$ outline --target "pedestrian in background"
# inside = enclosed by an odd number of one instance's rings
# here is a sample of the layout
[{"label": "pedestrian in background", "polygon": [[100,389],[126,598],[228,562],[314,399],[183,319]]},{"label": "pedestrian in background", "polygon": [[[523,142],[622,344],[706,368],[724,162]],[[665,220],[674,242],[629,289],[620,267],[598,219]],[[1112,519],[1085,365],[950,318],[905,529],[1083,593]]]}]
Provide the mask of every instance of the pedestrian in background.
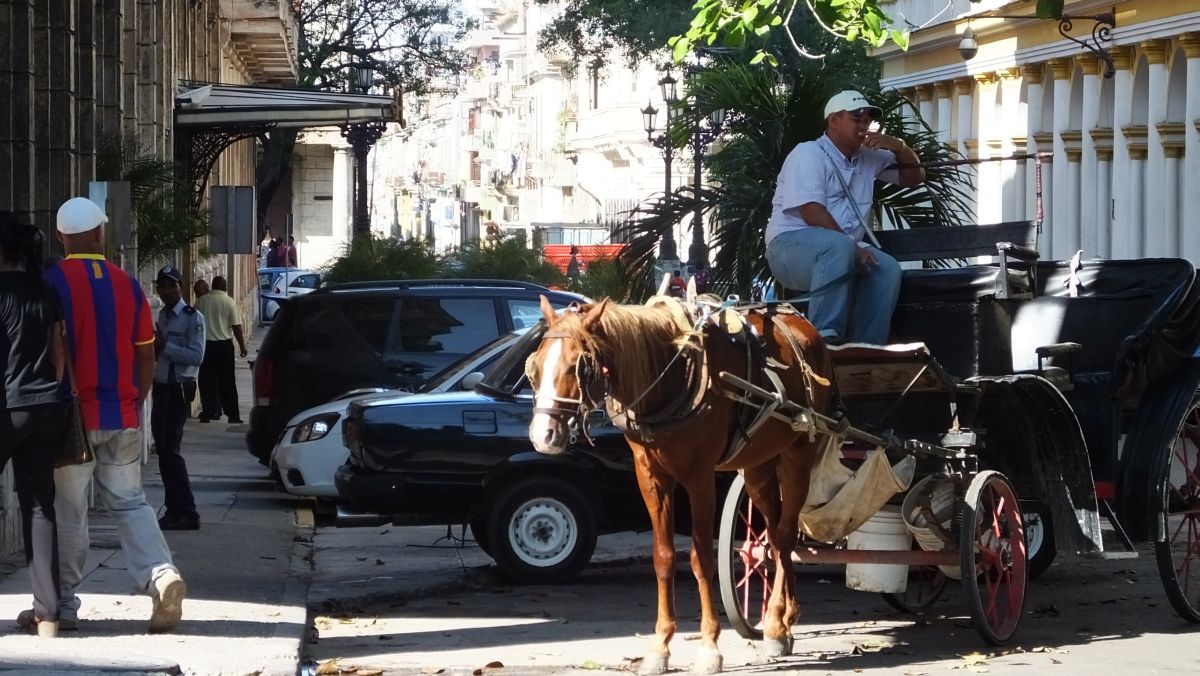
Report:
[{"label": "pedestrian in background", "polygon": [[209,283],[203,279],[197,279],[193,285],[193,303],[210,291]]},{"label": "pedestrian in background", "polygon": [[55,510],[54,463],[64,438],[65,403],[59,400],[59,386],[65,365],[62,319],[55,290],[43,280],[41,255],[44,247],[40,230],[20,221],[10,212],[0,212],[0,318],[3,322],[6,347],[0,354],[5,360],[5,409],[0,416],[0,473],[12,458],[14,484],[19,502],[25,554],[33,592],[33,607],[18,614],[17,623],[43,637],[56,637],[59,627],[59,592],[58,547]]},{"label": "pedestrian in background", "polygon": [[198,422],[218,420],[224,412],[230,424],[241,424],[239,401],[235,378],[235,361],[233,340],[236,339],[240,356],[244,358],[247,354],[240,313],[236,303],[227,293],[227,280],[222,276],[215,276],[212,281],[212,290],[196,303],[196,308],[204,317],[207,340],[204,352],[204,360],[200,368],[200,386],[202,410]]},{"label": "pedestrian in background", "polygon": [[105,213],[88,199],[76,197],[65,202],[57,211],[57,231],[68,258],[45,274],[56,292],[65,317],[66,343],[85,426],[95,457],[92,462],[55,469],[56,500],[60,553],[60,626],[77,624],[80,602],[75,592],[81,583],[88,553],[88,486],[94,478],[101,502],[116,520],[126,567],[138,587],[150,595],[154,604],[148,630],[153,633],[171,631],[180,620],[187,587],[172,561],[170,551],[143,492],[141,470],[141,412],[152,385],[154,373],[154,329],[150,306],[138,283],[103,257]]},{"label": "pedestrian in background", "polygon": [[168,265],[159,270],[156,279],[156,292],[163,302],[156,325],[155,349],[157,358],[153,386],[151,424],[165,495],[165,514],[158,521],[160,530],[198,530],[200,525],[186,464],[180,449],[184,425],[189,414],[190,402],[195,399],[198,371],[205,354],[205,323],[202,315],[181,299],[181,274],[172,266]]},{"label": "pedestrian in background", "polygon": [[276,254],[277,258],[277,265],[280,267],[290,267],[292,258],[292,254],[290,250],[290,246],[286,238],[277,239],[278,243]]},{"label": "pedestrian in background", "polygon": [[289,235],[286,256],[286,266],[295,268],[298,267],[298,252],[294,236]]},{"label": "pedestrian in background", "polygon": [[272,239],[269,243],[265,259],[266,260],[265,267],[277,267],[281,266],[279,259],[279,239]]}]

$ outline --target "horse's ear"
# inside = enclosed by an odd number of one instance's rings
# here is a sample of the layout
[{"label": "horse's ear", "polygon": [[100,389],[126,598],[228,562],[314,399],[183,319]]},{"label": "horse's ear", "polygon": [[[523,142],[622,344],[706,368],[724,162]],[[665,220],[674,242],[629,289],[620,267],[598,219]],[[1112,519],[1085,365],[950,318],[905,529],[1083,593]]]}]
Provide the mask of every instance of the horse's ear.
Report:
[{"label": "horse's ear", "polygon": [[558,318],[556,313],[548,298],[544,295],[540,295],[540,308],[547,325],[553,324]]},{"label": "horse's ear", "polygon": [[667,295],[671,278],[671,276],[669,273],[665,273],[662,281],[657,291],[656,295],[661,296]]},{"label": "horse's ear", "polygon": [[583,319],[583,324],[586,330],[592,331],[599,321],[610,301],[606,298],[596,304],[584,309],[586,313]]},{"label": "horse's ear", "polygon": [[686,289],[685,299],[689,304],[693,304],[696,302],[698,294],[695,277],[693,276],[688,281]]}]

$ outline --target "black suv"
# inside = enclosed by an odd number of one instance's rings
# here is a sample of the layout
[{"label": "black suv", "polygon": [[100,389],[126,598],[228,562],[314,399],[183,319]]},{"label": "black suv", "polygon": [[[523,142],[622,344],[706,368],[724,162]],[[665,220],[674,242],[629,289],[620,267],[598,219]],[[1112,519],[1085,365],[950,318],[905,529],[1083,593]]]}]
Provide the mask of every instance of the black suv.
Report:
[{"label": "black suv", "polygon": [[534,284],[500,280],[409,280],[336,284],[290,300],[277,315],[254,361],[254,395],[246,441],[249,452],[265,465],[285,424],[296,414],[350,390],[375,386],[413,391],[464,356],[501,335],[518,328],[533,326],[541,317],[538,298],[544,294],[556,308],[587,300],[577,294],[555,291]]}]

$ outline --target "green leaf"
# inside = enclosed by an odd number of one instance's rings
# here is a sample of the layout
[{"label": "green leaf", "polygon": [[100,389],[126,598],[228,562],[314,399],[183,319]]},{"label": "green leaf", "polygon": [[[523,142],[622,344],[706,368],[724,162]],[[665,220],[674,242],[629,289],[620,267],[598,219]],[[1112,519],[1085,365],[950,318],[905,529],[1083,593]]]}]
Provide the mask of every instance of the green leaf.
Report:
[{"label": "green leaf", "polygon": [[764,25],[762,26],[758,26],[754,31],[755,35],[759,37],[763,37],[769,33],[770,33],[771,29],[769,26]]},{"label": "green leaf", "polygon": [[742,12],[741,11],[742,20],[748,24],[753,24],[759,13],[759,9],[757,5],[752,5]]},{"label": "green leaf", "polygon": [[752,65],[760,64],[766,57],[767,53],[763,51],[758,51],[752,58],[749,63]]},{"label": "green leaf", "polygon": [[882,32],[882,25],[880,15],[872,12],[867,14],[863,17],[864,33],[868,38],[873,38]]},{"label": "green leaf", "polygon": [[681,63],[688,53],[692,52],[692,40],[685,38],[684,39],[680,39],[673,45],[673,58],[676,63]]},{"label": "green leaf", "polygon": [[1052,18],[1059,19],[1063,16],[1064,0],[1037,0],[1037,7],[1036,16],[1040,18]]},{"label": "green leaf", "polygon": [[909,47],[909,30],[891,30],[891,39],[902,51],[907,51]]}]

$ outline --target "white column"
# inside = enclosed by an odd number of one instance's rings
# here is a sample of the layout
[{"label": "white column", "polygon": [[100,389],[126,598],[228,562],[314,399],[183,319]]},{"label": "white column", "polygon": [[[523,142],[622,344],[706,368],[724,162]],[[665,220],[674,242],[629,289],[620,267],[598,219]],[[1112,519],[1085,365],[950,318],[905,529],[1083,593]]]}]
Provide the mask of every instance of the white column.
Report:
[{"label": "white column", "polygon": [[[1027,64],[1022,67],[1022,76],[1026,84],[1026,154],[1032,154],[1039,151],[1034,135],[1039,132],[1042,108],[1042,84],[1043,72],[1041,64]],[[1031,220],[1037,219],[1035,174],[1037,162],[1032,159],[1025,161],[1026,177],[1024,195],[1025,200],[1023,212],[1024,218]],[[1039,238],[1040,248],[1045,238]]]},{"label": "white column", "polygon": [[[974,79],[970,77],[962,77],[954,80],[954,91],[957,98],[957,121],[956,136],[957,148],[964,158],[970,158],[974,157],[967,142],[974,139],[973,123],[974,119],[974,99],[972,95]],[[978,172],[974,171],[968,165],[963,167],[966,173],[972,180],[976,187],[974,205],[968,205],[968,209],[975,213],[978,220],[978,199],[980,187],[978,179]]]},{"label": "white column", "polygon": [[1077,222],[1072,222],[1070,215],[1073,196],[1066,188],[1069,178],[1069,168],[1066,155],[1066,145],[1061,133],[1069,129],[1070,116],[1072,63],[1069,59],[1059,58],[1048,62],[1054,76],[1053,103],[1053,140],[1052,189],[1055,195],[1052,212],[1045,232],[1051,258],[1058,259],[1068,257],[1075,252],[1070,250],[1076,241]]},{"label": "white column", "polygon": [[1185,133],[1182,180],[1182,212],[1180,240],[1181,256],[1189,259],[1195,264],[1200,264],[1200,133],[1195,122],[1200,119],[1200,33],[1188,33],[1179,37],[1179,43],[1184,48],[1186,57],[1186,78],[1187,82],[1184,125]]},{"label": "white column", "polygon": [[1172,226],[1173,239],[1163,244],[1166,251],[1164,255],[1174,257],[1181,256],[1179,237],[1180,225],[1185,231],[1189,225],[1180,222],[1180,196],[1179,192],[1181,184],[1180,167],[1184,148],[1180,145],[1171,145],[1164,148],[1163,203],[1163,219]]},{"label": "white column", "polygon": [[[1000,72],[1001,80],[1001,108],[1003,117],[999,125],[1003,156],[1026,152],[1025,139],[1027,132],[1027,121],[1021,108],[1020,94],[1021,84],[1021,71],[1015,67]],[[999,166],[1003,188],[1001,220],[1006,221],[1020,220],[1024,218],[1024,163],[1019,161],[1005,161]]]},{"label": "white column", "polygon": [[1099,125],[1100,115],[1100,63],[1095,57],[1079,57],[1079,63],[1083,72],[1083,78],[1081,132],[1081,163],[1079,169],[1080,185],[1089,187],[1086,192],[1074,192],[1078,196],[1080,232],[1079,248],[1083,249],[1086,256],[1097,256],[1101,250],[1100,234],[1103,229],[1095,193],[1089,188],[1097,184],[1097,163],[1095,143],[1090,131]]},{"label": "white column", "polygon": [[[995,119],[997,86],[999,79],[995,73],[975,74],[976,88],[976,121],[978,157],[982,159],[1001,156],[1000,121]],[[994,162],[986,162],[978,165],[977,196],[978,194],[977,223],[995,223],[1002,221],[1002,208],[1004,185],[1001,176],[1001,164]]]},{"label": "white column", "polygon": [[[1109,50],[1115,64],[1114,88],[1112,188],[1113,214],[1112,223],[1112,243],[1110,252],[1111,258],[1131,258],[1140,254],[1141,233],[1130,227],[1135,211],[1133,207],[1135,203],[1130,193],[1132,180],[1129,147],[1124,128],[1132,123],[1133,74],[1131,70],[1132,53],[1129,47],[1117,47]],[[1140,196],[1136,212],[1140,214]]]},{"label": "white column", "polygon": [[341,245],[350,241],[351,237],[351,226],[350,211],[351,207],[350,192],[350,183],[352,176],[350,169],[351,163],[351,148],[347,146],[334,146],[334,158],[332,184],[332,225],[333,247],[335,253]]},{"label": "white column", "polygon": [[949,81],[941,81],[934,84],[934,90],[937,100],[936,110],[937,129],[939,133],[939,139],[944,143],[951,143],[951,131],[953,123],[952,112],[953,83]]},{"label": "white column", "polygon": [[[1079,210],[1081,191],[1081,151],[1077,141],[1073,140],[1066,152],[1067,160],[1067,187],[1066,194],[1068,198],[1062,201],[1067,203],[1066,214],[1068,222],[1079,225]],[[1055,238],[1056,244],[1063,249],[1060,258],[1067,258],[1073,255],[1082,248],[1079,230],[1077,226],[1070,234],[1068,238]],[[1094,250],[1085,250],[1086,256],[1094,255]]]},{"label": "white column", "polygon": [[1167,70],[1165,65],[1168,42],[1155,40],[1141,43],[1142,52],[1148,59],[1148,77],[1147,158],[1146,164],[1143,218],[1144,255],[1150,257],[1166,256],[1174,246],[1168,243],[1177,241],[1177,224],[1166,220],[1164,213],[1165,167],[1166,161],[1161,137],[1156,125],[1167,120]]},{"label": "white column", "polygon": [[936,130],[940,123],[936,115],[936,111],[933,100],[934,92],[934,88],[932,84],[926,84],[915,87],[919,114],[924,121],[932,128]]},{"label": "white column", "polygon": [[1111,248],[1112,222],[1112,149],[1109,147],[1097,148],[1097,175],[1095,200],[1099,225],[1098,240],[1097,244],[1100,248],[1094,254],[1099,257],[1108,258],[1112,256]]},{"label": "white column", "polygon": [[1134,208],[1128,209],[1130,220],[1122,226],[1132,233],[1128,238],[1132,246],[1129,250],[1116,252],[1118,258],[1139,258],[1144,256],[1143,241],[1138,235],[1143,231],[1142,224],[1144,210],[1140,208],[1144,203],[1145,187],[1145,167],[1147,155],[1147,149],[1143,143],[1129,148],[1128,199]]}]

